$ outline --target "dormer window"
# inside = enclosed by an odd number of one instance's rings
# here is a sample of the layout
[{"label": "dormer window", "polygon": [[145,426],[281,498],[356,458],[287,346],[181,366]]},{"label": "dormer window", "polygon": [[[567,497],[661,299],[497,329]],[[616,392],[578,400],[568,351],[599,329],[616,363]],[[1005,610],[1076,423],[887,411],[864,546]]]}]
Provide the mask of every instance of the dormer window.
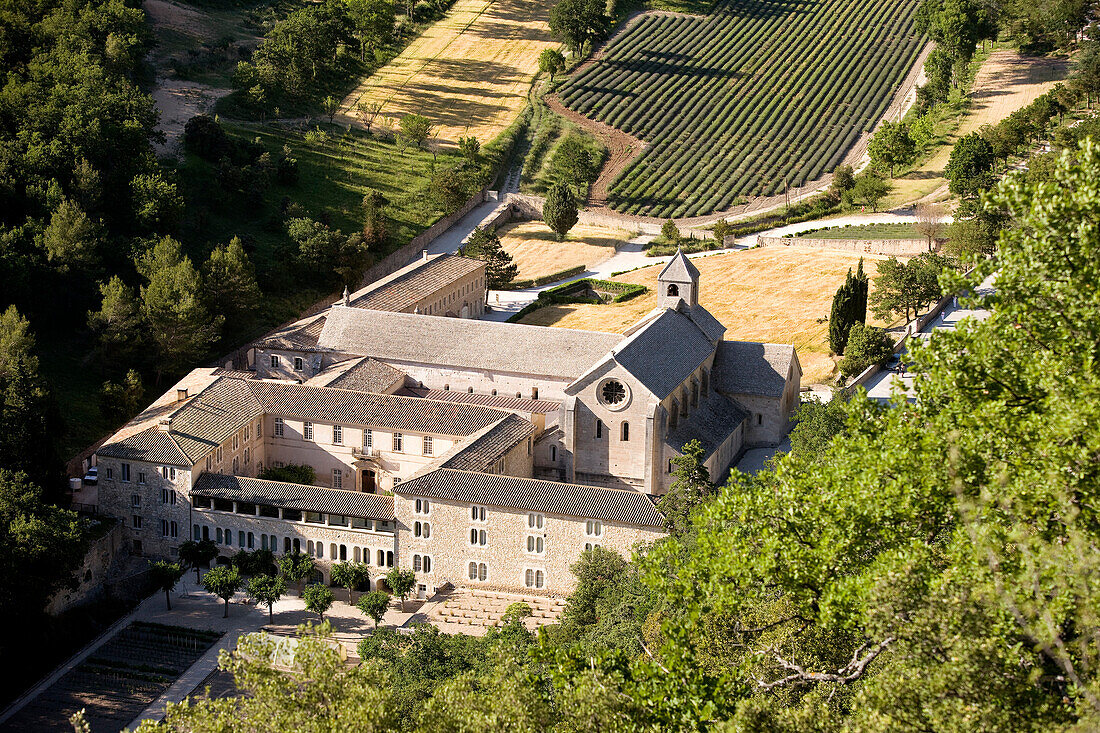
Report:
[{"label": "dormer window", "polygon": [[667,288],[667,296],[679,296],[679,290],[677,284],[669,284]]}]

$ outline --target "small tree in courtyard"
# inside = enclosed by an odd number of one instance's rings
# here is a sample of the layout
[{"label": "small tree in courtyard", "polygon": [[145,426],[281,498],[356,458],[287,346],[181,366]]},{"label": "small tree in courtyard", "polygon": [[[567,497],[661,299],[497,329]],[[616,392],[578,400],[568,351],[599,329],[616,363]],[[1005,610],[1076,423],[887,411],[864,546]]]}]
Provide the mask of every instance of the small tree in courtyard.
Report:
[{"label": "small tree in courtyard", "polygon": [[230,601],[243,584],[243,580],[237,568],[230,566],[218,566],[207,573],[202,579],[202,584],[205,590],[223,599],[225,603],[224,618],[228,618]]},{"label": "small tree in courtyard", "polygon": [[559,183],[549,189],[543,209],[543,220],[557,235],[558,240],[561,241],[571,228],[577,223],[579,216],[578,208],[573,192],[567,184]]},{"label": "small tree in courtyard", "polygon": [[171,611],[170,593],[178,583],[185,571],[178,563],[169,563],[162,561],[153,562],[150,568],[151,574],[151,579],[154,585],[165,592],[167,609]]},{"label": "small tree in courtyard", "polygon": [[273,606],[285,593],[287,588],[285,579],[280,576],[258,575],[249,580],[248,592],[259,604],[267,605],[269,609],[269,621],[273,620]]},{"label": "small tree in courtyard", "polygon": [[278,565],[280,573],[290,581],[298,584],[299,593],[301,593],[301,584],[312,572],[314,568],[314,563],[312,558],[300,552],[295,552],[283,556],[279,561]]},{"label": "small tree in courtyard", "polygon": [[199,541],[187,540],[180,545],[178,553],[181,565],[188,569],[193,569],[196,573],[196,582],[200,581],[200,569],[208,566],[218,555],[217,546],[213,540],[203,540]]},{"label": "small tree in courtyard", "polygon": [[385,614],[390,602],[390,595],[382,591],[375,590],[367,593],[360,597],[357,606],[364,614],[373,620],[377,629]]},{"label": "small tree in courtyard", "polygon": [[317,613],[322,621],[324,620],[324,613],[328,611],[334,602],[334,595],[330,588],[320,583],[307,586],[303,593],[306,610]]},{"label": "small tree in courtyard", "polygon": [[332,568],[332,582],[348,590],[348,603],[352,603],[352,591],[370,581],[370,569],[366,564],[359,562],[345,562],[336,564]]},{"label": "small tree in courtyard", "polygon": [[394,568],[385,577],[386,582],[393,593],[401,598],[401,608],[404,612],[404,604],[408,595],[416,585],[416,578],[415,574],[411,569],[403,568]]},{"label": "small tree in courtyard", "polygon": [[477,226],[460,253],[464,256],[482,260],[486,262],[486,290],[503,289],[513,281],[518,273],[518,266],[514,264],[511,255],[504,250],[501,241],[494,228],[483,229]]}]

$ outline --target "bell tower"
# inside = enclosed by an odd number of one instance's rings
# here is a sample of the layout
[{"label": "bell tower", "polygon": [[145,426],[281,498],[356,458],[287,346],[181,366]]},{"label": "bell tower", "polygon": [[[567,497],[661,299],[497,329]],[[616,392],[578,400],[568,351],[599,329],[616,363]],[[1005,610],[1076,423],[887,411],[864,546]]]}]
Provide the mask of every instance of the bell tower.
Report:
[{"label": "bell tower", "polygon": [[683,301],[690,309],[698,305],[698,294],[700,273],[679,248],[676,254],[661,272],[658,277],[658,299],[657,304],[659,308],[677,308],[679,302]]}]

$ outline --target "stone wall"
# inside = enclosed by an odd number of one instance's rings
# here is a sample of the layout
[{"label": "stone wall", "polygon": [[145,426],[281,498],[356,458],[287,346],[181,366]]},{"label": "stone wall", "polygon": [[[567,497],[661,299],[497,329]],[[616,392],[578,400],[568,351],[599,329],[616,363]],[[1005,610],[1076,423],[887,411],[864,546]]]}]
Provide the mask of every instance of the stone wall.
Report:
[{"label": "stone wall", "polygon": [[76,588],[64,588],[57,592],[47,605],[46,610],[48,614],[56,616],[72,608],[98,599],[103,596],[109,571],[119,554],[123,549],[123,533],[121,524],[116,521],[108,532],[91,543],[80,568],[76,571],[75,576],[78,584]]},{"label": "stone wall", "polygon": [[916,256],[929,250],[925,240],[860,240],[826,239],[807,237],[780,237],[758,236],[757,241],[758,246],[767,247],[785,246],[790,247],[803,247],[850,251],[868,254],[909,257]]}]

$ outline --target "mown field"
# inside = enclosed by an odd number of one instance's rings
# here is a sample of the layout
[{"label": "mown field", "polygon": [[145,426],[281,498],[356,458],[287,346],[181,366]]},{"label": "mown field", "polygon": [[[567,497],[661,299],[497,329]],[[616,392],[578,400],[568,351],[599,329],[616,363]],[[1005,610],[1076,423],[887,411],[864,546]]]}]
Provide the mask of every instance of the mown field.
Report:
[{"label": "mown field", "polygon": [[[827,319],[835,290],[842,283],[849,268],[855,268],[861,256],[855,253],[795,247],[763,248],[692,259],[700,271],[700,301],[727,329],[725,339],[795,344],[804,373],[802,384],[824,383],[835,374],[835,363],[829,353]],[[617,276],[614,280],[645,285],[651,289],[651,294],[622,303],[607,305],[559,305],[535,310],[521,321],[526,324],[615,332],[623,332],[653,308],[657,276],[664,265],[656,265]],[[887,258],[864,254],[864,266],[871,278],[876,274],[878,262]]]},{"label": "mown field", "polygon": [[342,114],[349,120],[359,120],[358,103],[382,103],[381,117],[390,119],[392,124],[407,113],[416,113],[429,117],[440,140],[453,143],[461,136],[472,135],[485,145],[511,124],[527,102],[527,92],[538,69],[538,56],[543,50],[560,45],[550,37],[548,22],[551,0],[458,0],[444,18],[427,29],[395,58],[369,76],[343,101]]},{"label": "mown field", "polygon": [[634,236],[634,232],[599,226],[578,224],[571,229],[564,241],[558,241],[553,231],[541,221],[525,221],[506,224],[498,232],[503,246],[519,268],[518,279],[535,278],[559,272],[580,265],[592,267],[603,262],[615,254],[618,247]]},{"label": "mown field", "polygon": [[565,106],[644,140],[649,146],[614,180],[607,200],[612,209],[660,218],[694,216],[728,209],[740,198],[783,192],[785,178],[792,187],[830,172],[883,115],[925,43],[913,27],[918,0],[727,0],[707,16],[647,14],[613,41],[600,59],[563,84],[559,94]]}]

